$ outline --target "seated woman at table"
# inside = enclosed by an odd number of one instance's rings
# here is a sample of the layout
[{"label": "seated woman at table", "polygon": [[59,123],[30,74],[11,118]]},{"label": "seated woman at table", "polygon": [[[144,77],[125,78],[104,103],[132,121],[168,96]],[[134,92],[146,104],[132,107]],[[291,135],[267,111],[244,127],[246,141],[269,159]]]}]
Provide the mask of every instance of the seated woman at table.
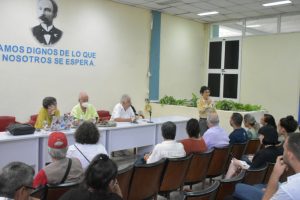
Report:
[{"label": "seated woman at table", "polygon": [[[145,160],[147,164],[153,163],[158,161],[163,158],[171,158],[184,157],[186,154],[183,145],[175,140],[176,132],[176,126],[177,125],[172,122],[169,121],[162,124],[161,130],[164,141],[161,143],[156,145],[151,153],[144,156],[144,160]],[[137,165],[140,162],[136,162]]]},{"label": "seated woman at table", "polygon": [[258,169],[263,167],[267,165],[268,161],[270,163],[275,163],[276,161],[277,156],[279,156],[283,154],[283,147],[277,144],[281,143],[278,140],[278,134],[276,130],[271,126],[270,125],[266,125],[259,129],[258,134],[259,132],[259,137],[260,141],[264,146],[264,148],[260,150],[253,156],[243,156],[242,160],[240,160],[233,158],[230,165],[226,175],[225,178],[227,179],[231,178],[237,174],[241,169]]},{"label": "seated woman at table", "polygon": [[107,155],[103,154],[99,154],[93,159],[91,163],[88,167],[85,173],[85,177],[83,182],[79,188],[74,189],[70,190],[63,195],[59,200],[96,200],[100,199],[105,200],[122,200],[122,193],[117,181],[116,177],[117,177],[118,170],[117,166]]},{"label": "seated woman at table", "polygon": [[51,126],[53,116],[59,117],[60,116],[60,112],[57,108],[57,102],[55,98],[53,97],[45,97],[42,104],[43,106],[40,110],[36,120],[35,127],[36,129],[40,129],[44,128],[45,125]]},{"label": "seated woman at table", "polygon": [[75,132],[74,136],[75,138],[75,144],[70,146],[67,152],[67,157],[74,157],[79,159],[82,165],[83,169],[85,169],[96,155],[100,153],[104,154],[108,154],[104,146],[100,143],[99,138],[100,138],[100,134],[97,128],[93,122],[85,121],[79,126]]},{"label": "seated woman at table", "polygon": [[207,149],[207,147],[205,142],[201,136],[199,137],[200,132],[199,121],[193,118],[189,120],[188,121],[186,127],[187,135],[188,133],[189,138],[187,139],[182,140],[181,143],[183,144],[186,154],[189,154],[195,152],[205,152]]}]

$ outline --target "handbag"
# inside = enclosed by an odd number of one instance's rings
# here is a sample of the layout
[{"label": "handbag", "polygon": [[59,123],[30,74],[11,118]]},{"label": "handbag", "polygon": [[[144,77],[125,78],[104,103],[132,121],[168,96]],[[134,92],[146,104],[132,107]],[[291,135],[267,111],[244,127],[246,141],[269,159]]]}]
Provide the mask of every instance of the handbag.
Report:
[{"label": "handbag", "polygon": [[17,136],[20,135],[24,135],[33,134],[35,132],[35,128],[31,125],[29,124],[25,124],[13,123],[15,124],[11,124],[7,127],[7,131],[9,131],[11,135]]}]

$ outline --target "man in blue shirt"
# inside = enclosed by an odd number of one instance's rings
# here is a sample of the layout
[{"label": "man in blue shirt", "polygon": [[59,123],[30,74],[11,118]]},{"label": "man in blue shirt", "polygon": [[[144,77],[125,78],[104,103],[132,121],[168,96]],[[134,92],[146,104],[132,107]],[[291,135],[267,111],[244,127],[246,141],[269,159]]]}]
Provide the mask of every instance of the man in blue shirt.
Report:
[{"label": "man in blue shirt", "polygon": [[239,113],[233,113],[230,119],[230,124],[233,128],[234,129],[233,131],[229,136],[230,141],[229,142],[230,144],[243,143],[247,142],[248,138],[247,133],[245,129],[241,127],[243,120],[243,116]]}]

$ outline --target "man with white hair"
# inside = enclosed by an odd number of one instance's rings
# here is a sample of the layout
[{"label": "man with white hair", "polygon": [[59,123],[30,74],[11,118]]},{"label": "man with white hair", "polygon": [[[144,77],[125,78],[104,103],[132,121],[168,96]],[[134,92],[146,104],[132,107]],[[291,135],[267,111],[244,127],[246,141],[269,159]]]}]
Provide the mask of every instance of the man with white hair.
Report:
[{"label": "man with white hair", "polygon": [[209,150],[215,147],[221,148],[222,147],[229,145],[229,138],[228,134],[224,129],[219,126],[219,118],[217,113],[216,112],[212,112],[208,114],[207,119],[207,124],[209,128],[205,133],[204,132],[203,138],[207,146],[208,150]]},{"label": "man with white hair", "polygon": [[85,92],[80,92],[78,101],[80,102],[72,108],[71,114],[79,124],[80,121],[94,121],[96,122],[99,117],[97,112],[95,108],[92,104],[89,103],[89,97],[87,93]]},{"label": "man with white hair", "polygon": [[24,163],[20,162],[11,162],[2,169],[0,175],[0,200],[8,200],[13,199],[24,200],[28,200],[33,188],[31,187],[32,185],[34,173],[34,169],[30,166]]},{"label": "man with white hair", "polygon": [[34,180],[33,184],[34,188],[48,184],[61,184],[65,182],[78,182],[82,180],[83,174],[83,170],[82,166],[80,162],[77,158],[67,158],[66,156],[68,148],[68,142],[65,134],[61,132],[54,132],[49,135],[48,142],[48,150],[50,157],[51,155],[52,162],[48,165],[39,171]]},{"label": "man with white hair", "polygon": [[53,23],[53,19],[57,16],[58,8],[57,3],[53,0],[38,0],[38,16],[41,21],[41,24],[34,27],[32,29],[33,36],[42,44],[45,45],[50,45],[54,44],[59,41],[62,36],[63,32],[55,27],[54,27]]},{"label": "man with white hair", "polygon": [[135,119],[135,115],[133,110],[131,106],[131,98],[126,94],[124,94],[121,98],[120,103],[119,103],[114,107],[111,118],[115,121],[118,122],[133,122]]}]

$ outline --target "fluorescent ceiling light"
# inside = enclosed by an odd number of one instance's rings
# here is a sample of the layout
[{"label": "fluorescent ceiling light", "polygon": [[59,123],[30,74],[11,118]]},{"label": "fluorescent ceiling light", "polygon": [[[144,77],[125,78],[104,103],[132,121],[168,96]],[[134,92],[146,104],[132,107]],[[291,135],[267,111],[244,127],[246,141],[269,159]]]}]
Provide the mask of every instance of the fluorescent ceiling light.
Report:
[{"label": "fluorescent ceiling light", "polygon": [[274,6],[288,4],[292,3],[292,1],[288,0],[283,0],[285,1],[280,1],[268,3],[262,4],[262,5],[266,7],[270,6]]},{"label": "fluorescent ceiling light", "polygon": [[245,27],[250,28],[254,28],[261,27],[261,25],[257,24],[253,24],[255,25],[248,25]]},{"label": "fluorescent ceiling light", "polygon": [[204,16],[217,14],[220,12],[214,11],[210,11],[212,12],[207,12],[196,14],[200,16]]}]

